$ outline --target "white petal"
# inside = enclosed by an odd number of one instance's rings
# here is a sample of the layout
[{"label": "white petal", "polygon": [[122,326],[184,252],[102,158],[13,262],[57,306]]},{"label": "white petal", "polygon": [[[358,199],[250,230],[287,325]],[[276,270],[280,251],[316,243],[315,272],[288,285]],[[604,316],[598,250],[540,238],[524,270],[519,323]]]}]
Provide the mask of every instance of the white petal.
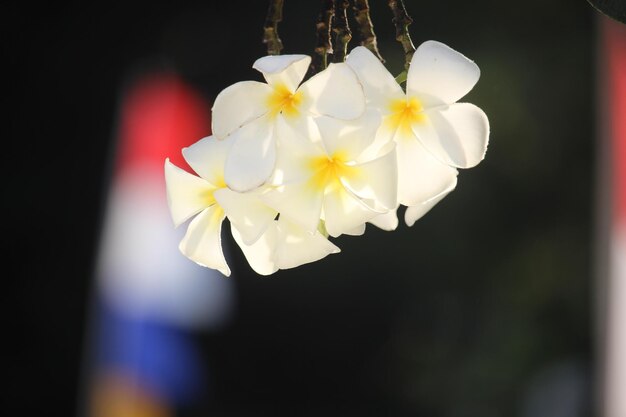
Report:
[{"label": "white petal", "polygon": [[285,185],[261,195],[261,198],[267,205],[280,212],[280,217],[286,216],[310,233],[315,232],[319,223],[323,197],[322,193],[305,184],[295,183]]},{"label": "white petal", "polygon": [[275,256],[276,236],[277,235],[275,222],[273,222],[264,233],[254,244],[248,245],[244,243],[242,236],[238,229],[231,224],[231,231],[235,240],[240,247],[252,269],[260,275],[269,275],[279,270],[274,260]]},{"label": "white petal", "polygon": [[223,186],[224,178],[224,166],[226,158],[233,142],[230,138],[222,141],[217,140],[214,136],[210,136],[204,138],[190,146],[182,149],[182,153],[186,161],[197,174],[215,186]]},{"label": "white petal", "polygon": [[180,243],[179,248],[182,253],[190,259],[199,264],[219,271],[228,277],[230,274],[230,270],[225,260],[222,249],[221,240],[221,227],[224,216],[223,210],[217,205],[213,205],[203,211],[191,222],[183,239]]},{"label": "white petal", "polygon": [[272,180],[272,184],[279,185],[297,182],[302,182],[310,178],[312,174],[310,166],[311,159],[319,157],[325,156],[325,152],[319,144],[314,143],[302,135],[302,131],[295,130],[292,126],[281,117],[276,120],[276,129],[277,151],[275,170]]},{"label": "white petal", "polygon": [[277,215],[277,212],[269,207],[261,201],[256,193],[240,193],[224,188],[215,191],[214,196],[218,203],[223,209],[231,224],[235,225],[241,235],[243,242],[247,245],[254,243],[268,227]]},{"label": "white petal", "polygon": [[387,210],[395,208],[398,204],[397,199],[397,179],[398,173],[395,146],[392,150],[380,157],[371,161],[361,164],[356,165],[357,175],[343,177],[341,180],[344,185],[357,196],[362,199],[373,200],[376,202],[376,207],[381,206]]},{"label": "white petal", "polygon": [[364,161],[374,159],[385,153],[388,146],[393,142],[397,129],[393,127],[388,123],[385,122],[385,118],[384,116],[378,129],[374,140],[359,157],[359,160]]},{"label": "white petal", "polygon": [[254,81],[243,81],[232,85],[221,91],[216,98],[212,110],[212,132],[217,138],[221,140],[249,122],[267,113],[269,109],[267,103],[269,97],[273,90],[269,85]]},{"label": "white petal", "polygon": [[360,46],[353,49],[347,57],[346,62],[356,73],[363,87],[367,104],[377,107],[383,111],[387,110],[389,101],[396,99],[403,98],[405,94],[400,86],[392,75],[378,59],[365,47]]},{"label": "white petal", "polygon": [[275,56],[267,56],[259,59],[253,64],[253,68],[263,73],[264,77],[268,83],[273,86],[283,85],[288,88],[291,92],[295,92],[298,86],[306,74],[311,61],[311,57],[304,55],[279,55]]},{"label": "white petal", "polygon": [[398,178],[398,203],[409,206],[420,204],[438,195],[449,187],[451,182],[456,181],[457,170],[439,161],[421,145],[415,136],[397,138]]},{"label": "white petal", "polygon": [[224,173],[226,184],[235,191],[244,192],[257,188],[266,182],[271,175],[275,164],[276,154],[276,149],[272,125],[267,117],[262,117],[250,123],[238,130],[232,135],[233,145],[226,160]]},{"label": "white petal", "polygon": [[343,153],[347,160],[352,161],[356,161],[360,156],[374,141],[378,129],[381,123],[381,116],[378,110],[369,107],[360,118],[347,121],[325,116],[320,117],[315,120],[318,126],[326,152],[330,156],[338,152]]},{"label": "white petal", "polygon": [[378,215],[369,221],[370,223],[383,230],[388,231],[392,231],[396,229],[398,225],[397,208],[386,213]]},{"label": "white petal", "polygon": [[192,216],[200,212],[214,203],[213,192],[216,188],[205,180],[189,173],[172,164],[167,158],[164,166],[168,202],[170,210],[175,226],[180,225]]},{"label": "white petal", "polygon": [[445,107],[426,111],[428,121],[424,123],[413,123],[412,129],[426,149],[427,149],[440,160],[449,165],[460,168],[471,168],[481,162],[486,152],[489,138],[489,123],[486,115],[480,108],[468,103],[456,103]]},{"label": "white petal", "polygon": [[366,223],[364,223],[351,230],[345,232],[344,234],[351,236],[360,236],[364,234],[366,230]]},{"label": "white petal", "polygon": [[438,102],[450,104],[456,102],[471,90],[480,77],[480,70],[475,63],[460,53],[439,42],[433,41],[426,41],[418,47],[413,56],[407,76],[407,95],[416,96],[422,100],[427,108]]},{"label": "white petal", "polygon": [[278,232],[278,238],[276,250],[276,261],[280,269],[287,269],[292,268],[319,260],[330,254],[339,253],[341,250],[318,232],[311,234],[286,218],[280,217],[277,222]]},{"label": "white petal", "polygon": [[328,68],[317,74],[302,84],[298,90],[303,93],[302,109],[310,112],[316,115],[324,115],[346,120],[358,118],[365,111],[365,99],[362,87],[358,80],[353,70],[344,63],[330,64]]},{"label": "white petal", "polygon": [[348,191],[341,187],[339,187],[325,194],[323,207],[325,224],[326,229],[331,236],[336,237],[352,230],[375,217],[378,213],[368,208]]},{"label": "white petal", "polygon": [[420,204],[413,206],[407,207],[405,214],[405,220],[406,224],[410,227],[420,218],[424,215],[456,187],[456,179],[454,183],[450,184],[450,187],[439,195],[432,199]]}]

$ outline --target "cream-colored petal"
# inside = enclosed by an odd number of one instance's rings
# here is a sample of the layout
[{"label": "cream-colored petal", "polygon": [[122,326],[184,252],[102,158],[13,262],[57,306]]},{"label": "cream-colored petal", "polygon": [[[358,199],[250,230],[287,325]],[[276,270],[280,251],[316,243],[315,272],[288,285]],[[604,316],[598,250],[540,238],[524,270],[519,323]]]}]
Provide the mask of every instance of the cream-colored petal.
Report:
[{"label": "cream-colored petal", "polygon": [[378,129],[381,123],[381,116],[379,111],[369,107],[359,118],[347,121],[325,116],[320,117],[315,120],[318,126],[326,152],[330,156],[336,153],[340,153],[349,161],[357,161],[361,155],[374,141]]},{"label": "cream-colored petal", "polygon": [[443,163],[437,159],[421,145],[415,136],[404,137],[397,135],[398,179],[398,200],[400,204],[411,206],[420,204],[438,195],[449,187],[450,182],[456,181],[457,170]]},{"label": "cream-colored petal", "polygon": [[316,232],[319,223],[323,197],[323,193],[305,183],[294,183],[285,185],[269,191],[261,195],[262,201],[280,213],[280,217],[286,216],[301,227],[310,233]]},{"label": "cream-colored petal", "polygon": [[277,86],[284,85],[289,91],[294,92],[302,81],[308,70],[311,60],[310,56],[302,55],[278,55],[274,56],[267,56],[260,58],[253,64],[253,68],[261,72],[268,83],[273,86]]},{"label": "cream-colored petal", "polygon": [[365,47],[360,46],[353,49],[347,57],[346,62],[356,73],[359,80],[363,87],[367,104],[375,107],[384,112],[388,110],[388,103],[390,100],[399,99],[405,95],[402,89],[393,76],[379,60]]},{"label": "cream-colored petal", "polygon": [[248,245],[253,244],[265,231],[277,215],[277,212],[269,207],[261,201],[258,194],[253,192],[245,193],[239,193],[226,188],[223,188],[215,191],[214,196],[219,205],[221,206],[232,224],[237,228],[241,235],[243,242]]},{"label": "cream-colored petal", "polygon": [[164,167],[168,202],[174,225],[178,226],[196,214],[213,204],[214,204],[213,192],[216,188],[205,180],[187,172],[174,165],[167,158]]},{"label": "cream-colored petal", "polygon": [[337,187],[325,193],[323,205],[323,213],[326,230],[331,236],[336,237],[352,230],[380,214],[367,207],[347,190],[342,187]]},{"label": "cream-colored petal", "polygon": [[354,236],[360,236],[364,234],[366,230],[366,223],[363,223],[355,228],[344,233],[345,235]]},{"label": "cream-colored petal", "polygon": [[427,108],[440,103],[454,103],[467,94],[477,82],[480,76],[480,71],[477,65],[465,56],[442,43],[434,41],[426,41],[419,46],[413,56],[407,76],[407,96],[417,96]]},{"label": "cream-colored petal", "polygon": [[271,87],[267,84],[254,81],[242,81],[234,84],[221,91],[216,98],[212,110],[212,132],[220,141],[241,127],[265,114],[269,111],[268,100],[273,91]]},{"label": "cream-colored petal", "polygon": [[221,228],[224,217],[224,211],[217,205],[213,205],[203,211],[193,219],[188,228],[186,233],[179,246],[180,251],[187,257],[200,265],[215,269],[227,276],[231,273],[223,254],[221,242]]},{"label": "cream-colored petal", "polygon": [[397,208],[386,213],[378,215],[368,222],[383,230],[388,231],[392,231],[396,229],[398,225]]},{"label": "cream-colored petal", "polygon": [[260,275],[270,275],[277,271],[278,267],[275,261],[275,252],[277,235],[275,222],[273,221],[266,230],[261,237],[252,244],[246,244],[239,230],[231,223],[231,231],[234,239],[241,249],[252,269]]},{"label": "cream-colored petal", "polygon": [[390,151],[378,158],[355,166],[354,175],[347,175],[341,178],[342,183],[359,198],[375,201],[377,207],[382,207],[387,210],[395,208],[398,204],[397,200],[398,168],[395,146]]},{"label": "cream-colored petal", "polygon": [[423,203],[413,206],[407,207],[405,214],[405,220],[406,224],[410,227],[420,218],[423,216],[456,187],[456,177],[454,182],[450,184],[449,188],[444,191],[440,194],[434,198]]},{"label": "cream-colored petal", "polygon": [[358,118],[365,110],[365,98],[362,87],[353,71],[344,63],[330,64],[328,68],[317,74],[302,84],[298,90],[303,93],[301,109],[316,115],[323,115],[348,120]]},{"label": "cream-colored petal", "polygon": [[239,192],[245,192],[257,188],[265,183],[270,177],[274,168],[276,157],[276,148],[273,131],[273,125],[267,117],[262,117],[246,125],[232,134],[233,144],[227,157],[224,170],[225,181],[229,188]]},{"label": "cream-colored petal", "polygon": [[293,268],[308,263],[314,262],[323,258],[330,254],[339,253],[341,250],[318,232],[312,234],[302,228],[288,219],[281,216],[277,222],[278,236],[276,248],[276,262],[280,269],[286,269]]},{"label": "cream-colored petal", "polygon": [[227,156],[234,141],[230,137],[222,141],[217,140],[214,136],[209,136],[204,138],[190,146],[182,149],[182,153],[186,161],[196,173],[207,181],[216,186],[223,186],[224,180],[224,167]]},{"label": "cream-colored petal", "polygon": [[425,148],[441,161],[449,165],[460,168],[471,168],[481,162],[486,152],[489,138],[489,123],[486,115],[481,109],[472,104],[466,103],[456,103],[449,106],[426,111],[427,123],[414,123],[411,127]]},{"label": "cream-colored petal", "polygon": [[312,173],[310,165],[310,161],[315,158],[324,156],[325,152],[318,143],[314,143],[306,137],[302,135],[302,132],[294,129],[285,119],[279,117],[276,122],[277,155],[274,174],[272,180],[272,185],[280,185],[304,181],[311,177]]}]

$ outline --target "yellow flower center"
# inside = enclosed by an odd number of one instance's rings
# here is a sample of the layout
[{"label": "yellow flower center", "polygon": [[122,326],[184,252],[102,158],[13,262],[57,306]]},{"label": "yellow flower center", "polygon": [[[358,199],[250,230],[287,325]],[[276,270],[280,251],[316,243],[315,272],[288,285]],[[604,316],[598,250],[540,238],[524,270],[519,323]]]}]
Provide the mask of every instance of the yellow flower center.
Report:
[{"label": "yellow flower center", "polygon": [[340,178],[353,178],[361,173],[359,168],[347,164],[347,158],[344,152],[335,152],[331,157],[324,156],[313,158],[310,162],[310,168],[313,174],[310,180],[310,186],[317,191],[323,191],[328,187],[336,188],[342,186]]},{"label": "yellow flower center", "polygon": [[204,190],[201,197],[203,200],[206,207],[209,207],[217,203],[213,193],[219,189],[227,187],[223,175],[218,175],[216,179],[216,183],[211,185],[216,187],[211,187]]},{"label": "yellow flower center", "polygon": [[274,91],[268,96],[267,103],[271,116],[274,117],[281,113],[286,116],[293,117],[299,115],[299,107],[302,102],[302,92],[298,92],[292,93],[285,85],[281,84],[274,87]]},{"label": "yellow flower center", "polygon": [[406,136],[412,132],[411,126],[416,123],[426,123],[427,117],[423,112],[423,107],[421,102],[416,97],[406,99],[397,99],[390,102],[389,107],[391,114],[387,116],[385,121],[389,127],[393,130],[399,129],[402,134]]}]

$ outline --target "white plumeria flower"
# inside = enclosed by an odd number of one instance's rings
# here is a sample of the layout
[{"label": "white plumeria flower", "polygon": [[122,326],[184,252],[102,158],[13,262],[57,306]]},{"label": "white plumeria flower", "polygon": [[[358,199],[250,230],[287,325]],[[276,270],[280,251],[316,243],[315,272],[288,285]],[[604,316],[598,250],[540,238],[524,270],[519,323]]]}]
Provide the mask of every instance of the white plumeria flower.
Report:
[{"label": "white plumeria flower", "polygon": [[225,165],[225,181],[231,189],[242,192],[254,189],[264,184],[271,175],[275,164],[276,154],[274,127],[277,119],[283,119],[300,129],[305,129],[312,117],[322,115],[347,120],[358,118],[365,110],[365,100],[362,88],[353,71],[345,64],[332,64],[325,70],[319,73],[300,85],[308,69],[311,58],[305,55],[265,56],[257,60],[252,67],[261,72],[267,82],[245,81],[234,84],[222,91],[216,98],[212,111],[212,124],[213,134],[220,140],[232,135],[234,143]]},{"label": "white plumeria flower", "polygon": [[[377,142],[380,147],[390,140],[396,141],[398,160],[398,202],[409,207],[405,215],[405,221],[410,225],[456,187],[458,168],[467,168],[477,165],[484,157],[488,143],[489,129],[488,119],[482,110],[472,104],[456,102],[470,91],[478,80],[480,72],[475,63],[442,43],[427,40],[415,51],[408,73],[406,93],[376,57],[364,47],[357,47],[349,54],[346,63],[354,69],[363,85],[368,105],[382,111],[384,121],[378,133]],[[392,225],[392,221],[382,223],[387,226]]]},{"label": "white plumeria flower", "polygon": [[280,216],[278,220],[272,222],[261,237],[252,244],[246,244],[240,232],[236,227],[232,227],[232,233],[235,240],[239,245],[252,268],[261,275],[269,275],[281,269],[288,269],[319,260],[330,254],[340,253],[340,249],[332,243],[319,232],[310,233],[284,216]]},{"label": "white plumeria flower", "polygon": [[351,121],[341,121],[327,117],[316,118],[322,141],[314,143],[286,124],[279,121],[277,128],[279,143],[275,175],[281,185],[263,195],[261,199],[310,233],[317,231],[320,219],[324,220],[326,229],[331,236],[335,237],[345,233],[362,234],[364,223],[380,214],[397,207],[397,172],[395,146],[391,145],[372,157],[367,155],[381,121],[380,113],[370,108],[358,119]]},{"label": "white plumeria flower", "polygon": [[191,174],[174,165],[167,158],[165,162],[165,173],[168,201],[171,213],[175,226],[179,226],[190,218],[196,216],[190,223],[186,233],[179,246],[180,251],[186,256],[200,265],[219,270],[223,275],[230,276],[230,271],[223,254],[221,242],[221,226],[225,216],[224,209],[216,202],[215,192],[226,187],[223,175],[224,162],[227,154],[232,145],[232,141],[217,141],[214,137],[210,136],[183,150],[183,155],[186,161],[199,176]]}]

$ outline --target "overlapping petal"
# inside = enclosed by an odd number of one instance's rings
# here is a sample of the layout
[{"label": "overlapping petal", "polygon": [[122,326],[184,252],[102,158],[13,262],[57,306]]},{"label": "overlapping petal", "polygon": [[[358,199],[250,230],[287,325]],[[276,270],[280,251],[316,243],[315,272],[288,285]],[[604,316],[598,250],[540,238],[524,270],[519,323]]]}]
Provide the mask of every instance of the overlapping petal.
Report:
[{"label": "overlapping petal", "polygon": [[373,142],[376,136],[376,133],[381,123],[381,116],[379,111],[369,107],[359,118],[348,121],[344,121],[329,117],[320,117],[315,120],[319,128],[324,147],[328,155],[332,155],[338,152],[344,154],[346,159],[350,161],[357,161],[363,153]]},{"label": "overlapping petal", "polygon": [[424,107],[430,107],[439,104],[450,104],[456,102],[471,90],[480,77],[480,71],[477,65],[465,56],[442,43],[435,41],[426,41],[419,46],[413,56],[407,75],[407,96],[417,96],[428,105]]},{"label": "overlapping petal", "polygon": [[392,231],[396,229],[398,225],[397,209],[395,209],[379,215],[369,220],[369,224],[370,223],[383,230],[388,231]]},{"label": "overlapping petal", "polygon": [[217,202],[223,209],[232,225],[236,226],[241,235],[241,238],[245,244],[252,244],[261,236],[272,222],[278,213],[261,201],[258,193],[238,193],[227,188],[223,188],[215,191],[214,196]]},{"label": "overlapping petal", "polygon": [[302,106],[304,111],[317,115],[328,116],[346,120],[354,119],[360,116],[365,110],[365,98],[362,87],[353,70],[344,63],[330,64],[328,68],[314,76],[302,84],[298,90],[303,93],[304,99]]},{"label": "overlapping petal", "polygon": [[279,270],[275,260],[275,253],[277,237],[276,221],[272,222],[262,235],[255,242],[247,244],[244,240],[242,235],[238,229],[231,223],[231,232],[234,239],[241,249],[249,264],[254,271],[261,275],[270,275]]},{"label": "overlapping petal", "polygon": [[272,92],[272,88],[267,84],[254,81],[243,81],[232,85],[221,91],[216,98],[212,110],[212,132],[218,139],[222,140],[235,131],[247,123],[260,117],[268,112],[267,100]]},{"label": "overlapping petal", "polygon": [[324,198],[323,194],[314,188],[309,186],[305,183],[294,183],[284,185],[266,193],[261,196],[262,201],[277,211],[281,213],[281,217],[285,216],[308,232],[312,233],[317,229]]},{"label": "overlapping petal", "polygon": [[375,201],[379,207],[380,206],[387,210],[397,207],[397,185],[398,177],[397,159],[395,146],[391,146],[389,151],[375,159],[355,166],[358,171],[357,175],[343,177],[341,182],[357,196],[362,199]]},{"label": "overlapping petal", "polygon": [[398,168],[398,197],[399,203],[409,206],[420,204],[436,196],[449,187],[450,182],[456,181],[457,170],[439,161],[423,147],[415,137],[399,138],[397,144]]},{"label": "overlapping petal", "polygon": [[333,237],[337,237],[343,234],[351,231],[377,216],[379,213],[373,210],[357,198],[348,190],[342,187],[341,188],[331,189],[327,190],[323,200],[323,215],[327,232]]},{"label": "overlapping petal", "polygon": [[388,104],[390,100],[403,98],[405,95],[402,89],[395,79],[378,59],[365,47],[360,46],[353,49],[347,57],[346,62],[356,73],[363,86],[367,104],[381,110],[383,112],[388,111]]},{"label": "overlapping petal", "polygon": [[224,165],[227,156],[233,143],[231,139],[220,141],[216,140],[214,136],[210,136],[200,140],[192,145],[182,149],[183,156],[191,168],[202,178],[218,188],[224,186]]},{"label": "overlapping petal", "polygon": [[450,184],[449,187],[437,196],[423,203],[408,207],[405,213],[405,220],[406,224],[410,227],[420,218],[426,214],[429,211],[446,196],[455,189],[457,182],[455,178],[455,181]]},{"label": "overlapping petal", "polygon": [[260,58],[253,64],[253,68],[261,72],[269,85],[274,86],[285,86],[290,92],[294,93],[303,79],[307,72],[311,61],[310,57],[306,55],[277,55],[275,56],[268,56]]},{"label": "overlapping petal", "polygon": [[231,272],[225,260],[221,243],[221,227],[224,216],[223,211],[217,204],[204,210],[194,218],[190,224],[184,237],[180,243],[179,248],[184,255],[198,264],[220,271],[225,275],[229,276]]},{"label": "overlapping petal", "polygon": [[489,122],[484,112],[473,104],[465,103],[456,103],[449,106],[426,111],[428,123],[416,123],[411,126],[421,143],[437,158],[448,165],[460,168],[471,168],[481,162],[487,150],[489,135]]},{"label": "overlapping petal", "polygon": [[233,143],[225,163],[224,174],[226,184],[235,191],[244,192],[258,187],[265,183],[271,175],[275,165],[276,153],[275,138],[273,134],[273,125],[267,117],[262,117],[239,129],[231,135]]},{"label": "overlapping petal", "polygon": [[191,174],[174,165],[167,158],[164,166],[168,202],[170,210],[175,226],[178,226],[196,214],[208,207],[215,202],[212,192],[217,188],[204,179]]},{"label": "overlapping petal", "polygon": [[301,228],[296,224],[285,218],[280,217],[276,223],[278,238],[276,248],[276,262],[280,269],[287,269],[292,268],[319,260],[331,254],[339,253],[341,250],[318,232],[311,234]]}]

